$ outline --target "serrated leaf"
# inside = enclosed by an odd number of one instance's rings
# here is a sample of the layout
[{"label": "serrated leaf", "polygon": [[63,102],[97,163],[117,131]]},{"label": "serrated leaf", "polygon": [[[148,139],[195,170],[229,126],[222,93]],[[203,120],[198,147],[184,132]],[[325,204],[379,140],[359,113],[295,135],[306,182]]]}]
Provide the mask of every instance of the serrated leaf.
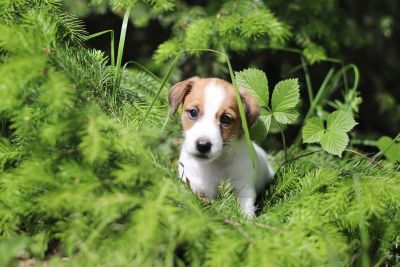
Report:
[{"label": "serrated leaf", "polygon": [[274,89],[272,96],[272,109],[273,113],[278,112],[284,112],[292,109],[298,104],[300,96],[299,89],[298,79],[289,79],[278,82]]},{"label": "serrated leaf", "polygon": [[327,119],[327,129],[330,130],[338,130],[346,132],[350,131],[357,124],[351,114],[343,111],[337,110],[329,115]]},{"label": "serrated leaf", "polygon": [[276,121],[282,124],[288,124],[292,123],[298,118],[299,114],[296,110],[292,109],[290,109],[283,112],[273,112],[273,115]]},{"label": "serrated leaf", "polygon": [[266,114],[268,115],[264,115],[260,116],[260,120],[264,123],[266,131],[268,134],[271,124],[272,118],[272,114]]},{"label": "serrated leaf", "polygon": [[261,105],[268,105],[269,101],[269,97],[268,82],[266,74],[262,71],[257,69],[246,69],[235,73],[237,83],[241,86],[245,88],[256,98],[257,102]]},{"label": "serrated leaf", "polygon": [[312,117],[306,121],[306,123],[302,130],[302,135],[304,144],[305,143],[311,143],[320,142],[325,132],[325,128],[324,127],[323,122],[320,118],[316,117]]},{"label": "serrated leaf", "polygon": [[338,130],[328,130],[322,137],[320,142],[323,149],[329,153],[341,157],[342,153],[345,149],[348,144],[349,140],[348,136],[347,135],[344,131]]}]

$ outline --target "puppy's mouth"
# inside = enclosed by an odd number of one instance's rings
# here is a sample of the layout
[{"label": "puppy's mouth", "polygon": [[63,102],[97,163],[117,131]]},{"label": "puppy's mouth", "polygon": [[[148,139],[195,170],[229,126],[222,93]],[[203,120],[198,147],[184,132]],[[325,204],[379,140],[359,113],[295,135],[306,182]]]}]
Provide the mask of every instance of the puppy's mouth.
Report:
[{"label": "puppy's mouth", "polygon": [[195,157],[199,159],[207,160],[210,159],[210,156],[207,152],[206,154],[198,153],[197,155],[197,153],[193,155]]},{"label": "puppy's mouth", "polygon": [[215,160],[219,157],[219,153],[209,153],[211,152],[205,153],[200,153],[196,152],[198,153],[192,153],[191,155],[195,158],[200,161],[206,162],[210,162]]}]

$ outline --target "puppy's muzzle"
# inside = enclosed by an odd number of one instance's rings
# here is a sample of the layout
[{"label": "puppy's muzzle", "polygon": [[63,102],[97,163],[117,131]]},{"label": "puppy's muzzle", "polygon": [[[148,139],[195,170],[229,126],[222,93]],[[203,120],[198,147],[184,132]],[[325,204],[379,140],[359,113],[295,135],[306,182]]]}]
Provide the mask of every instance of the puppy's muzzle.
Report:
[{"label": "puppy's muzzle", "polygon": [[196,142],[196,150],[203,156],[211,151],[212,144],[210,140],[206,138],[199,138]]}]

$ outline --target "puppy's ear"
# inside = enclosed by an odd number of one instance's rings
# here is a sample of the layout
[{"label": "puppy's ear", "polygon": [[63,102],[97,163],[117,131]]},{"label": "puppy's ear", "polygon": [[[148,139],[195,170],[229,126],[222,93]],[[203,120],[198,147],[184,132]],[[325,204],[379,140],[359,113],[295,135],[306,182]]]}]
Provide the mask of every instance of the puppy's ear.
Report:
[{"label": "puppy's ear", "polygon": [[171,115],[175,114],[179,106],[183,101],[186,94],[190,91],[193,86],[194,82],[200,78],[196,76],[190,78],[180,82],[172,86],[169,92],[168,97],[171,109]]},{"label": "puppy's ear", "polygon": [[249,129],[257,120],[260,114],[260,108],[255,98],[247,91],[243,88],[239,88],[240,93],[242,101],[244,103],[245,109],[246,117],[248,124]]}]

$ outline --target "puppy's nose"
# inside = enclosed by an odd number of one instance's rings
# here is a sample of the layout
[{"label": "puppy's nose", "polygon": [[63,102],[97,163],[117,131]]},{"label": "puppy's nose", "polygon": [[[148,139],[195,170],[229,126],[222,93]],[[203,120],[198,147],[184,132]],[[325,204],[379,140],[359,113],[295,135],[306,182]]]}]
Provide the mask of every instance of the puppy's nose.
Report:
[{"label": "puppy's nose", "polygon": [[199,152],[205,154],[203,153],[208,153],[211,149],[212,144],[211,143],[209,139],[203,138],[201,138],[196,141],[196,148]]}]

